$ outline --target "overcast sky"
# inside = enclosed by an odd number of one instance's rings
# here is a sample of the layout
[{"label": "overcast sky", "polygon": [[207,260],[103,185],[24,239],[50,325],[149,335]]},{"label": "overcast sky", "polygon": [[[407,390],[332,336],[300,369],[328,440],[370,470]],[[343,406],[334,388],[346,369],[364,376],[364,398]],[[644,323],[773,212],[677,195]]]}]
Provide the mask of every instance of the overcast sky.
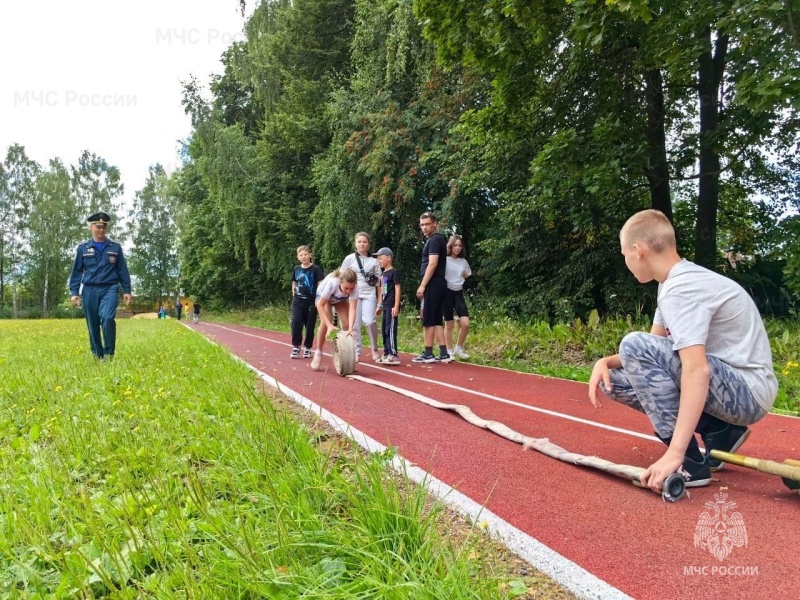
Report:
[{"label": "overcast sky", "polygon": [[[220,57],[233,40],[243,39],[239,0],[141,0],[137,2],[115,2],[91,0],[21,2],[4,0],[0,6],[0,160],[4,160],[7,149],[13,143],[24,145],[29,156],[44,166],[50,158],[60,157],[66,164],[76,164],[82,150],[92,151],[120,169],[128,207],[135,191],[143,187],[150,164],[160,163],[171,173],[179,164],[179,141],[189,136],[190,123],[181,106],[182,82],[195,74],[206,86],[211,73],[222,73]],[[257,0],[248,1],[249,14]]]}]

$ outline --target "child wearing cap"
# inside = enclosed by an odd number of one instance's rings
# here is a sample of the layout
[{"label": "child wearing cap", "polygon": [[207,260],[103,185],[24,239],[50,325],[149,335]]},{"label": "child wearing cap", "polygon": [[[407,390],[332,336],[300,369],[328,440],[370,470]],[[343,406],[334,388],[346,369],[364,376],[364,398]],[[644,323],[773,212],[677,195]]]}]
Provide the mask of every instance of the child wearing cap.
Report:
[{"label": "child wearing cap", "polygon": [[401,275],[393,266],[393,253],[391,249],[384,247],[372,255],[378,260],[382,270],[381,280],[382,292],[382,302],[375,314],[383,312],[382,331],[384,350],[383,356],[375,361],[380,364],[391,365],[400,365],[397,347],[398,320],[400,312],[401,292]]}]

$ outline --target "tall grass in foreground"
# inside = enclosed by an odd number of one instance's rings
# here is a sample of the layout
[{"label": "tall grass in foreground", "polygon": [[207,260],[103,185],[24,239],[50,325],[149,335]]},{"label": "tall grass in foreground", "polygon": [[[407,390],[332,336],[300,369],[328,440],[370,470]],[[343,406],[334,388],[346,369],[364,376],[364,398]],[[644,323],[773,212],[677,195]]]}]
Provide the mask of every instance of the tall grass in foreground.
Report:
[{"label": "tall grass in foreground", "polygon": [[268,398],[255,391],[255,377],[225,353],[171,320],[120,321],[117,357],[113,362],[99,362],[90,357],[84,324],[80,321],[0,322],[0,596],[4,598],[349,598],[508,598],[507,587],[481,562],[482,548],[475,540],[458,542],[440,537],[435,524],[439,508],[429,508],[424,488],[396,483],[385,471],[385,457],[325,450],[318,434],[275,409]]},{"label": "tall grass in foreground", "polygon": [[[471,362],[585,382],[589,380],[594,361],[603,356],[616,353],[619,343],[626,334],[632,331],[650,331],[650,321],[645,318],[630,318],[600,319],[594,310],[586,320],[577,319],[568,323],[551,324],[544,321],[523,322],[504,317],[498,317],[491,302],[470,306],[471,326],[467,347]],[[796,319],[766,319],[765,323],[772,348],[774,370],[780,385],[773,412],[800,416],[800,322]],[[269,307],[247,312],[232,312],[213,315],[208,318],[289,332],[290,310],[283,307]],[[413,312],[407,311],[401,315],[398,337],[401,351],[420,352],[422,348],[422,329]]]}]

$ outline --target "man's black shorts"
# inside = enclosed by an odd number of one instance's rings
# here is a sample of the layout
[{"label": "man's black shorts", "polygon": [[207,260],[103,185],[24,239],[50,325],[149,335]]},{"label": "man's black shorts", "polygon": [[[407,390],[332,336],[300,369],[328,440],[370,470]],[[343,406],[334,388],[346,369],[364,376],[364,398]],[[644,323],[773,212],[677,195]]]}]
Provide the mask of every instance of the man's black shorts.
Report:
[{"label": "man's black shorts", "polygon": [[424,302],[422,320],[423,327],[442,326],[444,318],[444,305],[446,290],[446,280],[442,277],[435,277],[430,280],[425,289],[423,300]]}]

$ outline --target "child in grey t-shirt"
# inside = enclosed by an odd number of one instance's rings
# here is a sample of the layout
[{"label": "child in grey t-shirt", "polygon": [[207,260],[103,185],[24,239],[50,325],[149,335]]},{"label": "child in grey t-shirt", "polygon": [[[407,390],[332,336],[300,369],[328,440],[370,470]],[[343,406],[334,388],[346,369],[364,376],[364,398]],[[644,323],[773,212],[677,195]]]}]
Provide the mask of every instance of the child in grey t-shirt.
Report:
[{"label": "child in grey t-shirt", "polygon": [[[777,393],[777,381],[774,375],[770,346],[763,323],[754,302],[738,284],[716,273],[682,259],[677,253],[674,229],[664,214],[655,210],[644,210],[632,216],[620,231],[620,245],[627,267],[639,282],[659,281],[658,306],[650,333],[636,332],[629,334],[622,340],[618,354],[596,361],[589,383],[590,401],[599,408],[598,388],[611,398],[647,414],[659,438],[669,446],[667,452],[646,470],[641,483],[657,491],[668,476],[679,471],[684,472],[689,487],[710,484],[712,470],[720,470],[723,463],[709,459],[710,450],[735,451],[744,443],[750,432],[747,426],[761,419],[769,412]],[[700,433],[705,445],[705,456],[700,451],[694,432]]]}]

